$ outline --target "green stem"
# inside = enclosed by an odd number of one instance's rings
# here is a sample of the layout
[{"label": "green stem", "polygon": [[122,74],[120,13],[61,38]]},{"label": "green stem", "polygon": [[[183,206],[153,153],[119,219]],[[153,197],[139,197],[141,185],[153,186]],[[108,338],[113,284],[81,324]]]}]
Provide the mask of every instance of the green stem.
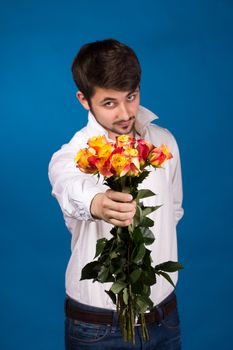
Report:
[{"label": "green stem", "polygon": [[141,318],[141,322],[142,332],[143,340],[145,340],[145,341],[149,339],[149,335],[145,321],[145,315],[142,313],[140,314]]},{"label": "green stem", "polygon": [[130,316],[130,325],[132,336],[133,343],[135,343],[135,330],[134,326],[135,320],[135,316],[133,306],[133,301],[131,285],[129,285],[129,300]]}]

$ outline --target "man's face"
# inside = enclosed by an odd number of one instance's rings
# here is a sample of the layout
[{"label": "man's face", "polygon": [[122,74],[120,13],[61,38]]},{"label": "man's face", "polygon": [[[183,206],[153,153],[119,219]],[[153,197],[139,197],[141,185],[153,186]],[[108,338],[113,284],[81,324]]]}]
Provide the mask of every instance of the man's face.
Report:
[{"label": "man's face", "polygon": [[100,125],[101,125],[107,130],[109,138],[115,140],[115,137],[120,135],[125,134],[132,136],[134,135],[134,129],[135,119],[138,112],[140,100],[140,92],[138,87],[136,90],[127,92],[108,89],[97,87],[93,96],[89,104],[89,107],[92,113]]}]

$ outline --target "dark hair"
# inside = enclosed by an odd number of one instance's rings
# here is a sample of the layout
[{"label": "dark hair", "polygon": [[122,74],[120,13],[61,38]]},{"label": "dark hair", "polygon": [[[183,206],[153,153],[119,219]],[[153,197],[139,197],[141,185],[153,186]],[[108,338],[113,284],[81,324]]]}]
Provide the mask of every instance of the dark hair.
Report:
[{"label": "dark hair", "polygon": [[73,78],[79,90],[84,94],[85,98],[89,100],[95,93],[95,87],[107,88],[122,91],[132,91],[136,89],[140,82],[141,74],[140,64],[136,55],[130,47],[113,39],[105,39],[105,40],[89,43],[82,46],[73,62],[72,67]]}]

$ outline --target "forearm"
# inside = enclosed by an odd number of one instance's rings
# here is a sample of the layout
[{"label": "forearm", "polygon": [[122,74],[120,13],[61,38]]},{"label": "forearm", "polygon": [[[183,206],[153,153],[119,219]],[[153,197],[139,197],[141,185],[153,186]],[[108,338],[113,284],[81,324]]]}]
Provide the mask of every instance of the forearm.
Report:
[{"label": "forearm", "polygon": [[52,187],[52,194],[57,200],[63,213],[68,216],[81,220],[93,220],[90,210],[90,207],[92,200],[97,193],[105,192],[106,190],[105,186],[97,179],[97,177],[82,173],[75,167],[74,156],[74,152],[71,151],[67,152],[61,150],[56,152],[52,158],[49,165],[49,177]]}]

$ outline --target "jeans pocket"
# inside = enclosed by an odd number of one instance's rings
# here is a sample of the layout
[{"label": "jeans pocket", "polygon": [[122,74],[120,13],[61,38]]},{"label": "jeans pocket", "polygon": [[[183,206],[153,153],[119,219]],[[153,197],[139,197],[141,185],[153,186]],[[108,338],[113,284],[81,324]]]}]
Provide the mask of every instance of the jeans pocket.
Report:
[{"label": "jeans pocket", "polygon": [[161,322],[165,327],[165,328],[172,329],[170,330],[174,329],[174,330],[179,328],[180,326],[180,321],[178,311],[178,309],[176,308],[173,310],[167,315],[164,318]]},{"label": "jeans pocket", "polygon": [[69,339],[72,340],[85,343],[93,343],[97,342],[101,340],[109,334],[110,330],[110,326],[106,325],[96,324],[87,323],[76,320],[71,320],[73,319],[66,318],[66,337],[68,336]]}]

